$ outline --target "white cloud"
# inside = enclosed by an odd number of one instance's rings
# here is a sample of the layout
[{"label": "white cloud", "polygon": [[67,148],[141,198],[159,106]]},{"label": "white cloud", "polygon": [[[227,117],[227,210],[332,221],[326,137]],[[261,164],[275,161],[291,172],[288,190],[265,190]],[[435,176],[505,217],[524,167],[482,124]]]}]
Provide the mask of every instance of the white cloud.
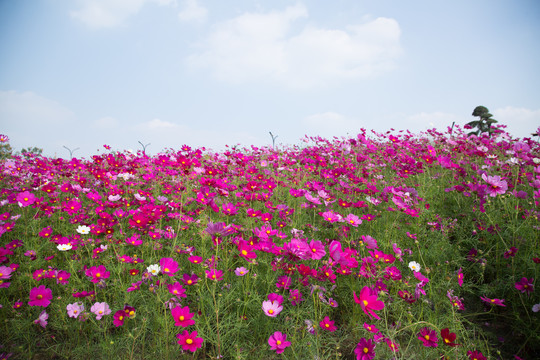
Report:
[{"label": "white cloud", "polygon": [[493,112],[493,118],[497,120],[499,124],[507,125],[507,131],[512,135],[516,137],[531,137],[531,133],[533,133],[540,127],[540,109],[533,110],[531,109],[508,106],[507,107],[495,109]]},{"label": "white cloud", "polygon": [[118,120],[113,117],[108,116],[95,120],[93,124],[95,128],[102,129],[113,129],[117,127],[118,127]]},{"label": "white cloud", "polygon": [[149,121],[138,125],[138,129],[145,130],[154,130],[171,129],[180,128],[180,126],[179,125],[156,118],[153,119]]},{"label": "white cloud", "polygon": [[79,10],[71,11],[70,15],[74,18],[82,22],[92,28],[109,28],[123,25],[126,19],[139,12],[145,3],[156,3],[161,6],[168,5],[176,5],[176,0],[79,0],[81,7]]},{"label": "white cloud", "polygon": [[447,128],[452,126],[452,122],[462,127],[468,122],[473,120],[450,113],[440,112],[421,112],[410,116],[406,116],[402,122],[398,122],[399,125],[393,126],[397,129],[409,130],[414,133],[416,133],[435,128],[442,132],[446,132]]},{"label": "white cloud", "polygon": [[207,9],[204,7],[198,4],[197,0],[185,0],[183,10],[179,12],[178,16],[181,21],[186,22],[205,22],[207,15]]},{"label": "white cloud", "polygon": [[399,41],[400,35],[399,24],[394,19],[378,18],[362,24],[349,26],[343,29],[326,29],[304,24],[299,32],[292,33],[291,28],[301,19],[309,18],[307,10],[303,5],[289,6],[285,10],[266,13],[246,13],[230,20],[215,25],[212,31],[201,45],[201,51],[188,57],[188,63],[195,68],[209,68],[217,78],[225,81],[234,82],[266,81],[284,84],[291,87],[303,88],[328,84],[345,79],[356,79],[380,74],[390,70],[395,66],[394,62],[401,52]]},{"label": "white cloud", "polygon": [[77,119],[74,113],[69,109],[55,101],[31,92],[5,91],[0,91],[0,119],[2,119],[2,132],[7,134],[10,138],[10,144],[16,149],[35,146],[43,148],[47,151],[47,144],[50,144],[52,138],[58,138],[62,136],[67,132],[77,127]]},{"label": "white cloud", "polygon": [[46,125],[58,125],[73,119],[75,114],[72,111],[53,100],[43,97],[32,92],[0,91],[0,118],[5,121],[4,127],[11,128],[10,123],[15,128],[24,128],[25,126]]},{"label": "white cloud", "polygon": [[362,126],[359,122],[338,113],[332,112],[324,112],[310,115],[303,119],[302,121],[305,133],[309,135],[315,135],[327,138],[334,136],[343,136],[348,134],[351,135],[357,134]]}]

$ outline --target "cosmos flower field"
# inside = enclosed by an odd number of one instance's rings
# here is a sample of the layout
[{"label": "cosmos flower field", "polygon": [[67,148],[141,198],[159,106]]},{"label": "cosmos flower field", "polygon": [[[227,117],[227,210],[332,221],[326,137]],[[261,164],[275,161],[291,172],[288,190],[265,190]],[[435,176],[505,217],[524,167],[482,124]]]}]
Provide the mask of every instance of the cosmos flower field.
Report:
[{"label": "cosmos flower field", "polygon": [[491,136],[469,136],[457,126],[443,134],[434,130],[416,135],[406,131],[382,133],[363,131],[350,138],[305,137],[298,146],[231,148],[220,153],[184,146],[154,155],[113,150],[109,147],[88,159],[49,158],[30,154],[10,157],[0,163],[0,359],[315,359],[534,359],[540,356],[540,297],[536,286],[540,268],[540,143],[534,138],[514,139],[500,128]]}]

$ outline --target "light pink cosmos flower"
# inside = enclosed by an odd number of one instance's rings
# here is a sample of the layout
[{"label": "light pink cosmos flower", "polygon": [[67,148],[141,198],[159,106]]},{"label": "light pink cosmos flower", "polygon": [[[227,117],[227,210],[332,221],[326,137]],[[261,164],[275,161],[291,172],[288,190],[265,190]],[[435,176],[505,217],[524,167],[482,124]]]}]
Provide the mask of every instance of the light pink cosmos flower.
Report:
[{"label": "light pink cosmos flower", "polygon": [[107,315],[111,314],[111,310],[109,306],[106,302],[96,302],[91,308],[91,312],[95,314],[96,316],[96,320],[101,320],[101,318],[105,315]]},{"label": "light pink cosmos flower", "polygon": [[0,279],[8,279],[11,277],[13,269],[12,269],[9,267],[4,266],[0,266]]},{"label": "light pink cosmos flower", "polygon": [[497,195],[501,195],[505,193],[507,191],[508,187],[507,182],[501,179],[501,177],[497,175],[495,176],[488,176],[484,173],[481,178],[488,183],[487,191],[491,197],[496,197]]},{"label": "light pink cosmos flower", "polygon": [[39,319],[34,320],[34,323],[37,324],[41,325],[44,329],[46,327],[48,323],[47,320],[49,316],[48,315],[44,309],[40,314],[38,318]]},{"label": "light pink cosmos flower", "polygon": [[244,267],[239,267],[235,269],[235,274],[238,276],[243,276],[245,275],[250,271]]},{"label": "light pink cosmos flower", "polygon": [[81,313],[84,309],[84,305],[82,303],[76,302],[77,303],[69,304],[68,304],[66,308],[69,317],[78,318]]},{"label": "light pink cosmos flower", "polygon": [[279,303],[276,301],[265,300],[267,301],[263,301],[262,306],[262,308],[266,315],[271,317],[275,317],[283,310],[283,306]]},{"label": "light pink cosmos flower", "polygon": [[276,353],[279,354],[283,353],[284,350],[292,344],[288,341],[286,341],[286,339],[287,335],[280,332],[276,332],[270,336],[268,340],[268,344],[270,345],[271,349],[272,350],[276,350]]},{"label": "light pink cosmos flower", "polygon": [[358,227],[358,225],[362,224],[362,220],[357,216],[351,213],[344,218],[344,221],[348,224],[352,225],[354,227]]}]

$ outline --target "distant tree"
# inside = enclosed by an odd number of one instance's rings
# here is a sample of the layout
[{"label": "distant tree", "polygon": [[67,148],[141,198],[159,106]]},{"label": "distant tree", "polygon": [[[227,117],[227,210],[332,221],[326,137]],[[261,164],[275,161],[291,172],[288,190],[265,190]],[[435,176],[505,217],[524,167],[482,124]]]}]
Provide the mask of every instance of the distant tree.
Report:
[{"label": "distant tree", "polygon": [[38,155],[40,155],[43,153],[43,149],[35,147],[29,147],[27,148],[23,148],[20,152],[21,155],[25,157],[30,157]]},{"label": "distant tree", "polygon": [[483,133],[487,133],[491,136],[492,132],[493,134],[492,124],[497,123],[497,121],[491,117],[493,116],[486,107],[482,106],[478,106],[473,110],[472,116],[479,117],[479,120],[475,120],[470,122],[466,124],[467,128],[476,128],[477,130],[469,132],[469,135],[480,135]]}]

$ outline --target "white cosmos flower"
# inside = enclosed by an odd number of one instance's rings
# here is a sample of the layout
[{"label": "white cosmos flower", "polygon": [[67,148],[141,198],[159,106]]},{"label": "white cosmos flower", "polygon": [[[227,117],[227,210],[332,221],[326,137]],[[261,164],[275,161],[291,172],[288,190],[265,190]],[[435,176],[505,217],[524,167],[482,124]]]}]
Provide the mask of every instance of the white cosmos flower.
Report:
[{"label": "white cosmos flower", "polygon": [[90,233],[91,228],[85,225],[79,225],[77,229],[75,230],[80,234],[86,234]]},{"label": "white cosmos flower", "polygon": [[419,272],[421,268],[420,264],[414,261],[410,261],[412,262],[409,262],[408,266],[412,271]]},{"label": "white cosmos flower", "polygon": [[58,250],[62,251],[66,251],[72,249],[72,245],[68,244],[61,244],[57,245]]},{"label": "white cosmos flower", "polygon": [[154,276],[159,274],[161,270],[161,268],[159,264],[154,264],[147,267],[147,271],[153,275],[155,275]]}]

